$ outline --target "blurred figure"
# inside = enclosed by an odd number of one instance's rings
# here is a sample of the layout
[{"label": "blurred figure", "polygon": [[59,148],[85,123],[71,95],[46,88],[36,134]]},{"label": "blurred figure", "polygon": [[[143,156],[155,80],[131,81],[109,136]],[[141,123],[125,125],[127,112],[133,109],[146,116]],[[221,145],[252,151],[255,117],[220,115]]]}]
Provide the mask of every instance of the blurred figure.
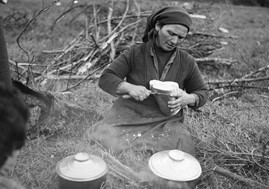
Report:
[{"label": "blurred figure", "polygon": [[[22,81],[13,80],[11,76],[11,70],[10,72],[8,53],[4,36],[3,27],[2,29],[1,21],[0,24],[0,82],[4,83],[6,86],[10,87],[13,85],[23,93],[31,96],[39,100],[44,102],[45,106],[41,106],[42,112],[42,114],[39,119],[41,121],[48,117],[49,115],[50,109],[52,105],[53,96],[52,95],[48,93],[44,93],[37,91],[34,90],[30,88],[26,85],[21,82]],[[0,0],[0,4],[6,4],[8,0]]]},{"label": "blurred figure", "polygon": [[[6,44],[4,37],[3,28],[2,30],[1,22],[0,24],[0,82],[4,82],[5,83],[9,86],[11,86],[12,82],[11,80],[9,64],[8,55],[7,51]],[[0,1],[1,3],[1,0]]]},{"label": "blurred figure", "polygon": [[1,82],[0,83],[0,189],[23,189],[24,187],[12,180],[7,177],[8,172],[10,168],[14,162],[25,142],[26,136],[26,124],[28,120],[29,116],[29,111],[27,106],[22,97],[20,92],[16,89]]},{"label": "blurred figure", "polygon": [[[10,70],[9,66],[8,55],[6,45],[2,28],[1,23],[0,24],[0,69],[0,82],[4,82],[8,85],[11,86],[12,80],[11,82]],[[0,0],[0,4],[6,4],[7,2],[7,0]]]}]

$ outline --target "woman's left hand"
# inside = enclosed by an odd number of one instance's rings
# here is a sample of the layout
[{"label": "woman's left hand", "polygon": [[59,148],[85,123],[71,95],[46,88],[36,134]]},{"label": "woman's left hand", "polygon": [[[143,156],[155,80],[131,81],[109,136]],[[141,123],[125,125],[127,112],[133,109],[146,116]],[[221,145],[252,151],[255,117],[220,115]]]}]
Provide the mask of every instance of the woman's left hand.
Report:
[{"label": "woman's left hand", "polygon": [[172,92],[171,95],[170,94],[172,101],[171,99],[168,103],[168,107],[171,108],[171,112],[174,112],[179,110],[183,107],[189,104],[195,103],[195,96],[192,95],[194,94],[189,94],[183,90],[179,88],[178,88]]}]

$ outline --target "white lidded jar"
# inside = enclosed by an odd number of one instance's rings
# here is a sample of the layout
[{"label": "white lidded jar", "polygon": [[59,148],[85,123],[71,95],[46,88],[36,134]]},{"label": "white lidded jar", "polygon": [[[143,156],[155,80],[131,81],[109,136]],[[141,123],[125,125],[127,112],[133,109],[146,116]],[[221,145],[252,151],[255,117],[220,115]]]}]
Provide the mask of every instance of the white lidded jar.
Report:
[{"label": "white lidded jar", "polygon": [[172,109],[168,108],[168,101],[175,100],[175,97],[171,97],[170,95],[171,95],[173,91],[178,90],[179,86],[178,83],[171,81],[166,81],[152,80],[148,83],[150,84],[150,89],[154,95],[157,102],[162,113],[169,116],[172,116],[176,114],[180,111],[180,109],[175,112],[171,112],[171,110]]},{"label": "white lidded jar", "polygon": [[90,154],[83,152],[81,152],[74,155],[69,156],[59,161],[56,167],[56,171],[58,175],[59,179],[59,189],[98,189],[105,185],[106,180],[106,176],[108,169],[106,162],[101,158],[95,155]]},{"label": "white lidded jar", "polygon": [[174,181],[191,181],[196,179],[200,177],[202,170],[200,164],[196,158],[191,155],[180,150],[167,150],[165,151],[157,152],[150,157],[148,164],[152,172],[156,175],[162,178]]}]

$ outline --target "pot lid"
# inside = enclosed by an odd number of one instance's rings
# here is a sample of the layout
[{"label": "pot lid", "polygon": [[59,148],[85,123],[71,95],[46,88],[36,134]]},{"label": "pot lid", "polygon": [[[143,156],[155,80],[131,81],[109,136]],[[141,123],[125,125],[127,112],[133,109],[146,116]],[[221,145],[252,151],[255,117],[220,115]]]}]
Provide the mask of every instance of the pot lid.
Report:
[{"label": "pot lid", "polygon": [[202,170],[200,164],[196,158],[189,154],[179,150],[166,150],[168,151],[163,151],[153,154],[150,158],[148,163],[151,170],[154,174],[158,176],[169,180],[178,181],[188,181],[193,180],[199,178],[202,172]]},{"label": "pot lid", "polygon": [[67,180],[76,181],[89,181],[97,179],[101,177],[106,174],[108,168],[107,165],[103,159],[97,156],[90,154],[82,152],[81,152],[74,155],[69,156],[63,159],[57,164],[56,171],[60,177],[61,177]]}]

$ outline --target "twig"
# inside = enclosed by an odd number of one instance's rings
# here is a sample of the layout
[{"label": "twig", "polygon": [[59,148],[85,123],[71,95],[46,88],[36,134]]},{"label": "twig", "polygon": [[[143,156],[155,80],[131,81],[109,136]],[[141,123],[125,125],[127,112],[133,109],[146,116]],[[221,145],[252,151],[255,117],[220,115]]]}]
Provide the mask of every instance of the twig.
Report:
[{"label": "twig", "polygon": [[[84,75],[70,75],[72,76],[66,75],[59,76],[57,75],[49,75],[48,74],[47,79],[54,80],[69,80],[67,79],[74,80],[79,80],[86,79],[84,78],[88,76]],[[92,76],[91,79],[95,79],[96,78]],[[98,79],[97,77],[96,79]]]},{"label": "twig", "polygon": [[222,168],[218,166],[215,166],[213,169],[213,171],[223,176],[237,180],[238,180],[251,185],[252,186],[256,188],[258,187],[264,189],[268,189],[269,187],[269,186],[262,183],[260,183],[256,181],[250,180],[252,179],[245,178],[241,176],[231,172],[229,170]]},{"label": "twig", "polygon": [[[117,169],[116,173],[122,172],[121,173],[121,175],[123,175],[129,179],[127,180],[130,180],[136,183],[140,183],[141,181],[141,180],[138,174],[135,172],[129,167],[123,164],[118,160],[112,156],[108,153],[104,151],[103,150],[102,154],[105,158],[105,160],[106,158],[109,164],[110,162],[111,167],[114,167],[114,171],[116,167]],[[125,175],[128,174],[129,176],[129,177]],[[124,173],[126,174],[123,174]],[[130,177],[132,178],[129,178]]]},{"label": "twig", "polygon": [[138,20],[125,26],[120,30],[119,29],[118,34],[122,32],[129,27],[136,24],[140,22],[142,20]]},{"label": "twig", "polygon": [[35,81],[38,81],[43,78],[45,74],[46,74],[50,66],[55,63],[61,58],[68,52],[72,50],[76,45],[77,42],[80,37],[85,31],[84,30],[80,32],[69,44],[65,46],[62,53],[56,57],[49,63],[48,64],[46,69],[44,69],[44,72],[43,70],[42,75],[36,78]]},{"label": "twig", "polygon": [[60,0],[56,0],[50,3],[50,4],[43,8],[29,21],[28,22],[22,31],[18,36],[16,40],[17,43],[19,47],[26,55],[28,59],[28,62],[32,62],[32,60],[31,60],[29,51],[28,51],[22,47],[20,43],[20,39],[23,34],[32,22],[40,15],[44,12],[48,10],[51,7],[57,2]]},{"label": "twig", "polygon": [[[77,8],[82,8],[86,5],[77,5],[79,6],[74,6],[69,9],[65,11],[59,16],[57,17],[51,25],[50,28],[52,31],[54,28],[56,23],[68,13]],[[75,16],[76,18],[78,17],[76,16]],[[81,10],[80,12],[82,12]]]},{"label": "twig", "polygon": [[87,75],[83,80],[68,88],[60,92],[65,92],[70,90],[78,86],[86,80],[95,73],[100,70],[107,65],[104,65],[106,64],[103,65],[99,67],[95,70]]},{"label": "twig", "polygon": [[[265,98],[269,98],[269,96],[264,95],[260,95],[260,96]],[[268,89],[269,91],[269,88]]]},{"label": "twig", "polygon": [[232,84],[240,82],[253,82],[262,81],[269,80],[269,76],[265,76],[267,77],[253,78],[249,78],[243,79],[245,78],[237,79],[234,80],[230,83]]},{"label": "twig", "polygon": [[51,54],[59,53],[63,53],[65,51],[63,50],[46,50],[42,51],[42,53]]},{"label": "twig", "polygon": [[89,26],[89,21],[87,16],[85,16],[85,36],[86,40],[89,40],[89,35],[88,37],[89,34],[89,30],[88,32],[89,27],[88,24]]},{"label": "twig", "polygon": [[269,91],[269,87],[264,87],[254,86],[240,85],[242,84],[236,86],[242,88],[248,89],[246,88],[253,89],[257,89],[267,91]]},{"label": "twig", "polygon": [[[27,68],[23,67],[22,64],[22,63],[18,63],[12,60],[9,60],[9,64],[10,63],[15,66],[17,70],[16,69],[17,73],[19,71],[18,68],[22,69],[24,73],[26,70],[27,72]],[[40,75],[41,73],[37,71],[33,70],[31,71],[34,73]],[[28,66],[32,63],[23,63],[24,64]]]},{"label": "twig", "polygon": [[224,99],[225,97],[239,93],[239,91],[232,91],[227,93],[226,93],[220,96],[213,99],[212,102],[216,102],[215,101]]},{"label": "twig", "polygon": [[112,36],[119,27],[121,27],[122,24],[127,15],[129,8],[129,0],[127,0],[126,3],[126,8],[121,20],[120,21],[117,26],[112,30],[114,31],[110,31],[112,32],[101,40],[104,40]]},{"label": "twig", "polygon": [[[136,185],[137,187],[139,182],[140,183],[141,180],[137,173],[135,172],[129,167],[123,164],[117,159],[114,157],[109,153],[106,150],[98,141],[94,140],[93,140],[96,145],[102,149],[102,158],[106,159],[106,163],[107,162],[109,166],[111,171],[108,173],[112,173],[113,176],[118,175],[116,176],[120,176],[123,179],[125,179],[129,181],[131,181],[131,183]],[[130,176],[126,176],[127,173]],[[130,178],[131,177],[133,178]]]},{"label": "twig", "polygon": [[[235,157],[239,159],[240,158],[236,156],[244,156],[251,157],[253,156],[261,158],[269,159],[269,156],[263,156],[259,154],[255,154],[248,152],[250,153],[242,153],[230,151],[218,150],[213,150],[218,152],[220,153],[230,155],[231,157]],[[248,160],[244,160],[250,162],[248,163],[253,163],[253,161],[251,161],[247,159]],[[215,147],[216,149],[218,148],[216,147]]]},{"label": "twig", "polygon": [[93,2],[93,13],[94,23],[95,33],[95,37],[96,41],[99,41],[99,28],[97,22],[97,10],[96,9],[95,2]]},{"label": "twig", "polygon": [[[97,22],[97,25],[103,24],[107,23],[108,20],[107,19]],[[116,20],[122,20],[122,16],[118,17],[113,17],[112,16],[111,21]],[[125,19],[128,18],[137,18],[137,15],[126,15]],[[146,13],[142,13],[141,12],[140,17],[147,17],[151,14]],[[90,28],[95,27],[93,26],[95,25],[91,25],[91,26],[88,27]]]},{"label": "twig", "polygon": [[238,61],[231,59],[213,58],[210,58],[206,57],[204,58],[196,58],[196,62],[199,64],[211,64],[209,65],[220,64],[225,65],[229,67],[234,63]]},{"label": "twig", "polygon": [[100,48],[100,50],[102,50],[106,49],[111,42],[118,36],[118,33],[113,33],[115,34],[111,35],[109,39],[104,43],[102,45]]},{"label": "twig", "polygon": [[[108,49],[106,49],[111,42],[116,38],[118,34],[116,33],[114,33],[108,40],[108,41],[103,44],[97,49],[82,59],[85,61],[86,61],[91,57],[92,57],[96,54],[98,53],[96,52],[101,52],[101,58],[102,56],[102,55],[106,54]],[[89,62],[88,62],[84,65],[79,68],[78,73],[83,73],[98,62],[100,58],[96,58],[93,60],[89,60]]]},{"label": "twig", "polygon": [[139,186],[139,184],[138,184],[133,180],[127,176],[123,174],[111,166],[109,166],[110,171],[108,173],[117,178],[121,177],[119,178],[122,180],[126,180],[133,184],[137,186]]},{"label": "twig", "polygon": [[[255,150],[254,148],[251,152],[251,155],[252,159],[255,163],[257,165],[261,168],[265,170],[269,171],[269,169],[264,166],[263,166],[256,161],[253,155]],[[264,157],[264,156],[263,155],[263,157]]]},{"label": "twig", "polygon": [[59,68],[53,70],[47,73],[47,77],[55,73],[55,72],[62,71],[63,71],[71,67],[81,63],[81,62],[86,61],[84,59],[86,58],[80,58],[82,59],[77,60],[79,61],[73,62],[72,63]]},{"label": "twig", "polygon": [[[111,19],[113,12],[113,1],[110,3],[112,4],[112,8],[109,8],[108,15],[108,20],[107,24],[108,30],[108,35],[110,35],[112,31],[111,24]],[[114,44],[114,43],[113,39],[110,44],[110,50],[111,48],[110,55],[110,59],[113,60],[115,56],[116,52]]]},{"label": "twig", "polygon": [[70,81],[70,78],[72,76],[72,72],[74,67],[74,65],[72,61],[70,61],[71,69],[70,71],[68,80],[66,85],[68,89],[71,79]]},{"label": "twig", "polygon": [[94,34],[90,34],[91,37],[94,43],[96,48],[99,48],[99,45],[96,40],[94,36],[92,35]]},{"label": "twig", "polygon": [[216,84],[224,85],[233,86],[237,86],[236,84],[240,83],[249,82],[255,82],[269,80],[269,76],[265,77],[255,78],[250,78],[242,79],[244,78],[230,80],[214,81],[210,81],[206,83],[210,85],[213,84],[213,85]]},{"label": "twig", "polygon": [[[20,80],[23,76],[24,78],[24,74],[27,70],[27,69],[21,66],[16,62],[11,60],[9,60],[9,64],[10,63],[14,65],[16,70],[14,70],[16,74],[17,72],[17,79]],[[19,71],[19,68],[23,70],[22,73]],[[9,68],[12,69],[12,68],[13,67]]]},{"label": "twig", "polygon": [[224,36],[212,34],[200,32],[196,32],[192,33],[194,32],[190,32],[186,35],[192,36],[197,35],[202,35],[207,37],[222,38],[233,38],[233,39],[238,37],[234,36]]},{"label": "twig", "polygon": [[16,67],[17,71],[19,71],[18,68],[23,69],[21,70],[26,70],[26,68],[24,68],[24,67],[20,65],[16,62],[12,60],[9,60],[9,64],[10,63]]},{"label": "twig", "polygon": [[[133,0],[133,2],[137,10],[137,14],[135,15],[137,15],[137,19],[139,20],[141,16],[141,10],[140,3],[139,3],[135,0]],[[135,31],[133,33],[132,40],[132,44],[136,43],[135,42],[135,40],[137,33],[138,27],[135,27]]]},{"label": "twig", "polygon": [[269,69],[269,65],[266,66],[261,68],[260,68],[257,70],[253,71],[246,75],[241,78],[244,79],[251,77],[260,72],[261,72],[265,71]]}]

